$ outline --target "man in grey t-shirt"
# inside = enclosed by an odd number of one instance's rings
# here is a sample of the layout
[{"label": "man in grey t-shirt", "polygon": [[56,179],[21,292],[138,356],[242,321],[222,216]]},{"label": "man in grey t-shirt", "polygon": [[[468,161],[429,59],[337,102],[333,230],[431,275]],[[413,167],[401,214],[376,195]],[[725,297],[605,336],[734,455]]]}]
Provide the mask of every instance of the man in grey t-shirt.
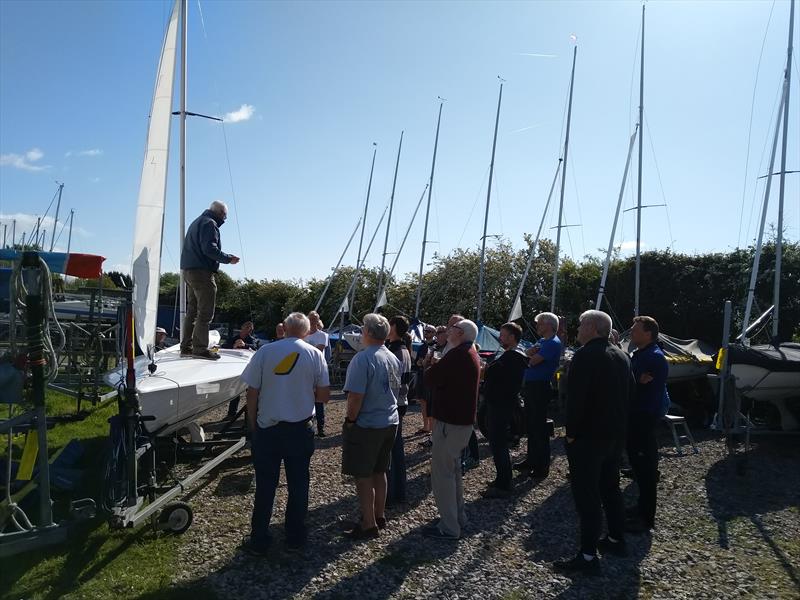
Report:
[{"label": "man in grey t-shirt", "polygon": [[386,476],[398,423],[397,402],[394,391],[400,385],[400,364],[398,359],[383,345],[391,327],[385,317],[375,314],[369,314],[364,317],[362,338],[365,348],[352,359],[348,367],[344,389],[347,394],[347,411],[343,430],[342,473],[355,477],[362,518],[361,524],[347,534],[354,539],[366,539],[378,537],[378,529],[386,525],[384,514],[387,486]]}]

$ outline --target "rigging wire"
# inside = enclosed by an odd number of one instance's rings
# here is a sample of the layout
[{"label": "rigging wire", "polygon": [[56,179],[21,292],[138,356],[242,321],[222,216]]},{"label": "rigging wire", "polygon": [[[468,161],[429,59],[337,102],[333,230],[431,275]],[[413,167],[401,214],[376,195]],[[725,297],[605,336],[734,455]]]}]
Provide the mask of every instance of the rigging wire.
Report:
[{"label": "rigging wire", "polygon": [[742,187],[742,200],[740,214],[739,228],[737,240],[737,248],[741,246],[741,237],[748,178],[748,173],[754,111],[759,75],[765,46],[775,5],[775,0],[773,0],[764,34],[758,59],[756,73],[751,102],[746,149],[746,157],[743,182]]},{"label": "rigging wire", "polygon": [[[241,220],[239,215],[237,198],[233,179],[229,148],[224,119],[220,122],[225,152],[225,156],[232,201],[236,218],[236,227],[240,248],[241,260],[240,260],[245,280],[248,280],[247,270],[245,260],[245,251],[241,229]],[[209,40],[204,17],[200,0],[196,0],[204,39],[207,46],[209,45]],[[249,317],[251,320],[254,316],[252,298],[250,292],[250,286],[247,286],[246,293],[249,311]],[[211,79],[214,87],[216,97],[221,98],[216,78],[212,75]],[[216,104],[221,107],[221,103],[217,100]]]},{"label": "rigging wire", "polygon": [[571,171],[573,182],[579,218],[578,228],[580,229],[583,252],[583,256],[586,256],[584,233],[581,204],[580,202],[576,174],[574,151],[571,163]]},{"label": "rigging wire", "polygon": [[651,128],[647,119],[647,114],[644,112],[644,119],[647,126],[647,134],[653,159],[662,196],[663,201],[666,209],[666,213],[668,230],[670,240],[669,247],[674,252],[674,240],[669,213],[669,206],[666,197],[659,167],[651,134]]},{"label": "rigging wire", "polygon": [[482,195],[483,189],[484,184],[487,182],[488,178],[489,167],[487,166],[486,170],[483,177],[479,188],[477,192],[471,209],[467,220],[465,224],[461,234],[455,247],[460,247],[464,236],[466,232],[478,202]]}]

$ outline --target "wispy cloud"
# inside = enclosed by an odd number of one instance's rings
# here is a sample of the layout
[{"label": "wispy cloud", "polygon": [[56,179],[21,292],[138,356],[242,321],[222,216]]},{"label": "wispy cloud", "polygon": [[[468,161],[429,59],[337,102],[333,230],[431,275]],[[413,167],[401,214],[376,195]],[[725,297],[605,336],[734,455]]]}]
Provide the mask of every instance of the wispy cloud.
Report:
[{"label": "wispy cloud", "polygon": [[556,58],[559,56],[555,54],[539,53],[518,53],[518,55],[523,56],[533,57],[540,58]]},{"label": "wispy cloud", "polygon": [[92,177],[88,180],[92,183],[97,183],[101,181],[102,180],[98,177]]},{"label": "wispy cloud", "polygon": [[530,126],[523,127],[509,132],[509,134],[513,134],[518,133],[532,129],[538,128],[542,125],[541,123],[537,123]]},{"label": "wispy cloud", "polygon": [[43,158],[44,154],[39,148],[33,148],[22,154],[9,153],[0,155],[0,166],[8,166],[22,170],[33,171],[42,171],[51,167],[48,165],[35,164]]},{"label": "wispy cloud", "polygon": [[79,151],[74,151],[70,150],[65,153],[65,158],[68,158],[72,156],[90,157],[94,157],[103,155],[104,151],[99,148],[90,149]]},{"label": "wispy cloud", "polygon": [[[15,222],[16,235],[19,241],[23,232],[30,234],[36,228],[37,220],[41,216],[24,213],[16,213],[10,214],[0,213],[0,230],[4,224],[8,227],[6,231],[9,241],[11,237]],[[39,222],[40,231],[46,230],[49,241],[54,224],[54,218],[50,216],[46,216]],[[90,232],[77,225],[73,225],[73,236],[92,237]],[[69,216],[62,213],[59,218],[59,222],[57,225],[57,236]],[[66,229],[63,235],[66,236]]]},{"label": "wispy cloud", "polygon": [[233,123],[245,121],[251,119],[255,112],[255,107],[248,104],[242,104],[238,110],[226,113],[223,118],[225,122]]}]

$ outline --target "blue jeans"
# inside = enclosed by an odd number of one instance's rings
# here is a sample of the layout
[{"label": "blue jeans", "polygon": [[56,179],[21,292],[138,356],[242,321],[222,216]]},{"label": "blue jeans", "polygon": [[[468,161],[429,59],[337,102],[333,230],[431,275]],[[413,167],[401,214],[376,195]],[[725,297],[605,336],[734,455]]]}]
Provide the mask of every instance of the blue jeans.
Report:
[{"label": "blue jeans", "polygon": [[284,465],[288,488],[288,497],[285,518],[286,540],[288,545],[302,545],[307,537],[305,522],[308,506],[310,476],[309,471],[310,460],[314,450],[314,433],[309,420],[297,423],[282,422],[269,428],[256,427],[252,437],[252,455],[256,479],[256,488],[251,527],[251,539],[254,544],[265,546],[270,542],[269,529],[275,495],[279,480],[281,461]]},{"label": "blue jeans", "polygon": [[398,407],[399,420],[395,439],[391,454],[391,460],[389,470],[387,473],[387,501],[396,503],[401,502],[406,502],[406,483],[407,477],[404,448],[404,443],[402,431],[403,418],[407,410],[406,406]]}]

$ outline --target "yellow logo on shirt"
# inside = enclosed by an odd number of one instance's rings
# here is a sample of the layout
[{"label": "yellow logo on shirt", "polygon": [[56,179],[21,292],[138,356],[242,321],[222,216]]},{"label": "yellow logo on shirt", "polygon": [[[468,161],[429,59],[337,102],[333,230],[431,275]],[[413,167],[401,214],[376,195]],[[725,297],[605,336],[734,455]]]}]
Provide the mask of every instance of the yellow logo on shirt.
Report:
[{"label": "yellow logo on shirt", "polygon": [[297,363],[299,356],[299,352],[292,352],[282,359],[275,367],[273,371],[274,375],[286,375],[290,374]]}]

